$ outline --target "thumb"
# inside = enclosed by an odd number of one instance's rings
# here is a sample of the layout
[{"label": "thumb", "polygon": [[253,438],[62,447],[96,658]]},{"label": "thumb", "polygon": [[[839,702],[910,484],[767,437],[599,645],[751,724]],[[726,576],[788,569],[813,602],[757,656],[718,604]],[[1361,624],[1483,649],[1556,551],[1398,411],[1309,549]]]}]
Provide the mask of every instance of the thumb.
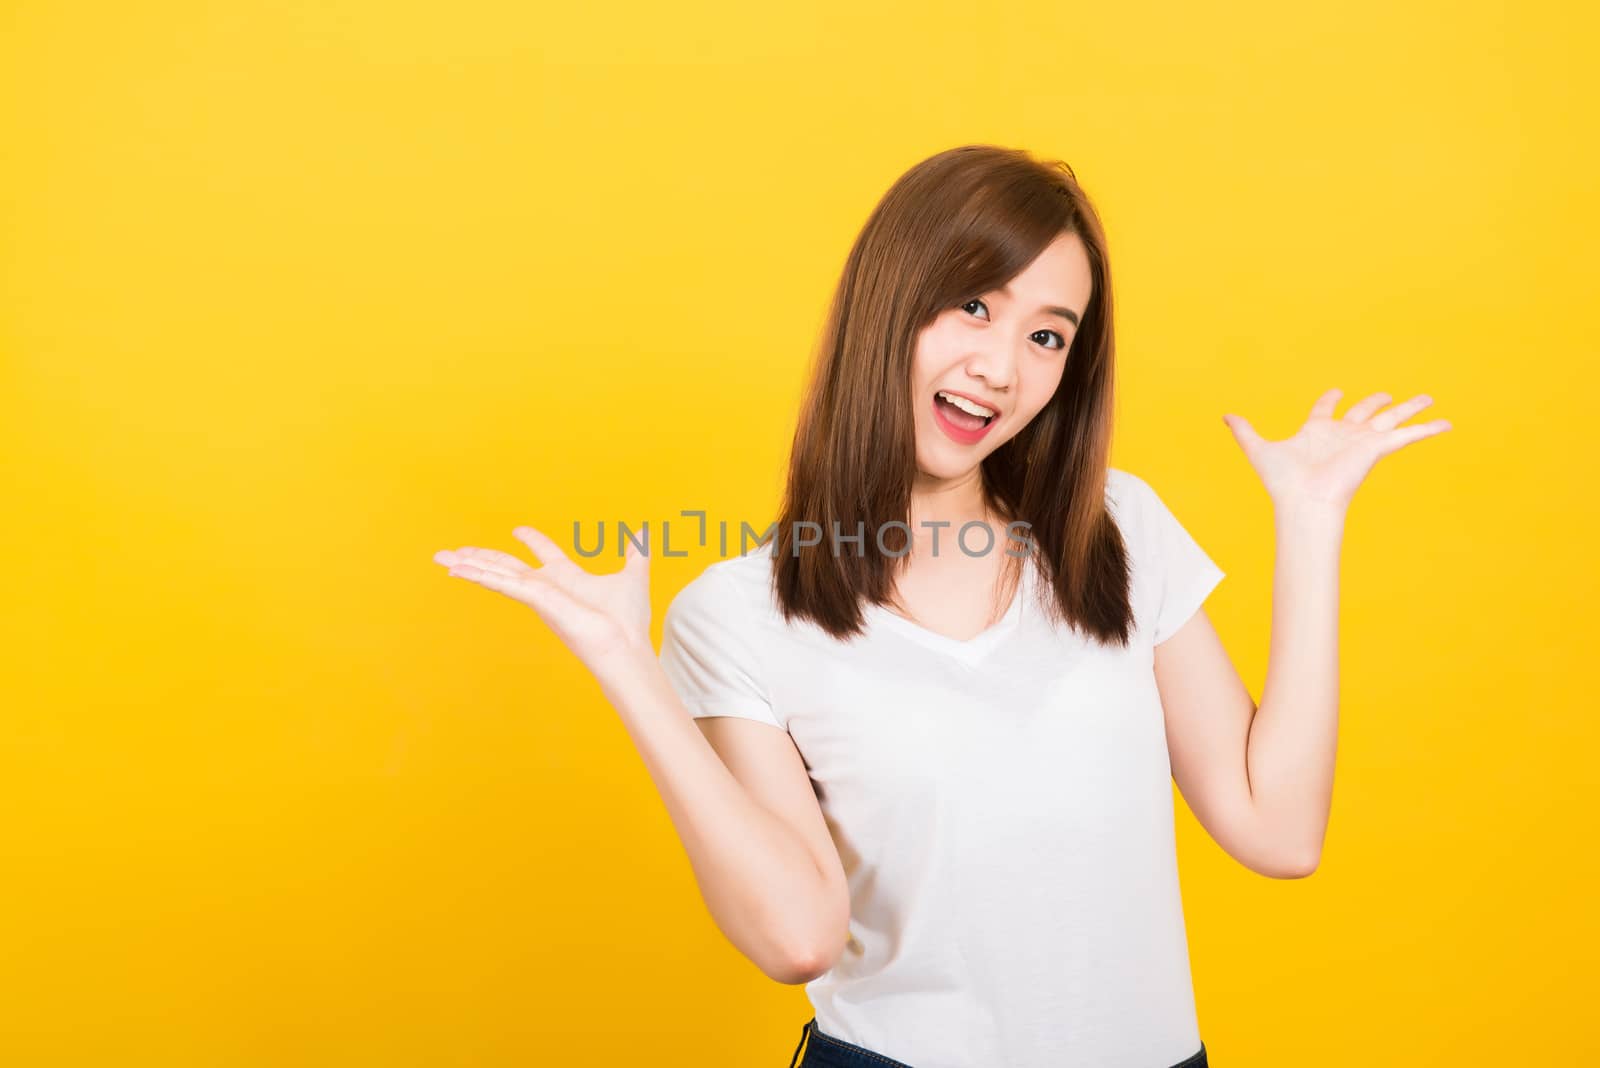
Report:
[{"label": "thumb", "polygon": [[1224,414],[1223,419],[1230,429],[1239,444],[1248,454],[1265,441],[1244,417],[1232,414]]}]

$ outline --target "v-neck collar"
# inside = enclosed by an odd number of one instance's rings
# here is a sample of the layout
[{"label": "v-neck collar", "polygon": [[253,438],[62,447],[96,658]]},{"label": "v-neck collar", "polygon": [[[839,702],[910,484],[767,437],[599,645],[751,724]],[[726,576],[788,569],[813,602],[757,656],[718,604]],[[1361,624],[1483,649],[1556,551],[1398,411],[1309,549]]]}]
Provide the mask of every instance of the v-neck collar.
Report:
[{"label": "v-neck collar", "polygon": [[1032,589],[1034,564],[1031,558],[1023,561],[1021,576],[1007,611],[999,620],[969,639],[956,639],[928,629],[894,612],[883,605],[869,604],[864,607],[865,614],[876,623],[932,650],[970,665],[976,665],[1017,628],[1023,614],[1025,602]]}]

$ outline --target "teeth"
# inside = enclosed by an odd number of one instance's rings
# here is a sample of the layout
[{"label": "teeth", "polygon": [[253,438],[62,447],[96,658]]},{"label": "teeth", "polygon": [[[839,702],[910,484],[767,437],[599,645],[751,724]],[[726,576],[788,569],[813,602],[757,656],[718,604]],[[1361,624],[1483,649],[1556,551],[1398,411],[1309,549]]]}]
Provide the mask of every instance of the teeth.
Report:
[{"label": "teeth", "polygon": [[970,414],[981,417],[994,417],[995,412],[962,397],[956,396],[940,390],[937,395],[943,398],[955,406]]}]

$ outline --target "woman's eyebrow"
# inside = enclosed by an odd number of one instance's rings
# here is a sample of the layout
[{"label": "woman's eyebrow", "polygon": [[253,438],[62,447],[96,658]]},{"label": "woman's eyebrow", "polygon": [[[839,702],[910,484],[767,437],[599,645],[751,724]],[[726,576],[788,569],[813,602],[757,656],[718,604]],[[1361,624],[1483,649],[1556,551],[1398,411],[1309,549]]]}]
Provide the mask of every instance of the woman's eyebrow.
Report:
[{"label": "woman's eyebrow", "polygon": [[[1037,310],[1058,316],[1067,320],[1076,327],[1081,325],[1079,316],[1070,309],[1064,307],[1052,305],[1046,305]],[[1009,284],[999,287],[998,291],[1009,298],[1011,296]]]},{"label": "woman's eyebrow", "polygon": [[1056,315],[1067,320],[1072,323],[1075,327],[1079,325],[1079,319],[1077,315],[1069,309],[1057,306],[1044,306],[1040,310]]}]

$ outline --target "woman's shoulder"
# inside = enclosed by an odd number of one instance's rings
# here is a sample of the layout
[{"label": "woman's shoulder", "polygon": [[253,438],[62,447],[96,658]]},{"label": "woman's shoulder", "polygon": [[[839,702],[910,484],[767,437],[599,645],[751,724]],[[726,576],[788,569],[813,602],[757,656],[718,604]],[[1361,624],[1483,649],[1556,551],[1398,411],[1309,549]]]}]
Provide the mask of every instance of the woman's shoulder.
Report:
[{"label": "woman's shoulder", "polygon": [[1125,469],[1109,468],[1105,496],[1111,513],[1118,527],[1133,546],[1143,539],[1145,530],[1151,522],[1152,508],[1151,502],[1159,499],[1150,483],[1141,476]]},{"label": "woman's shoulder", "polygon": [[1148,482],[1139,475],[1128,470],[1114,467],[1108,467],[1107,488],[1108,494],[1121,494],[1125,495],[1131,492],[1144,492],[1150,489]]},{"label": "woman's shoulder", "polygon": [[747,620],[758,617],[768,610],[770,602],[772,559],[772,541],[747,552],[714,560],[692,579],[673,597],[669,610],[688,611],[712,611]]},{"label": "woman's shoulder", "polygon": [[1108,501],[1119,514],[1119,518],[1127,514],[1129,508],[1151,490],[1148,483],[1139,476],[1127,470],[1111,467],[1107,470],[1106,489],[1106,497]]}]

